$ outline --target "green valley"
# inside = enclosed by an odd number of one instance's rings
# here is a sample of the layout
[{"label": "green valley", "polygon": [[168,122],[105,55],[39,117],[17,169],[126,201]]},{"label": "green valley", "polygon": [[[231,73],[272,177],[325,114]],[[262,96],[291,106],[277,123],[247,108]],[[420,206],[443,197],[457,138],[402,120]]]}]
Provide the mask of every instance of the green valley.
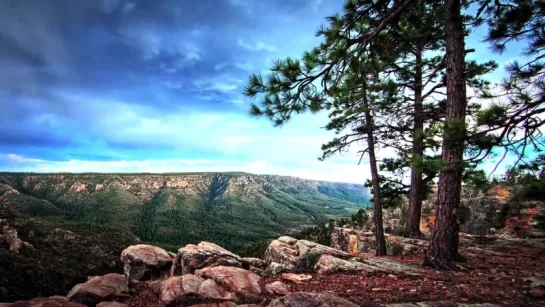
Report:
[{"label": "green valley", "polygon": [[217,243],[235,252],[240,252],[250,244],[265,240],[337,217],[347,216],[368,205],[369,197],[362,185],[325,182],[280,176],[237,173],[128,174],[55,174],[1,173],[0,178],[0,218],[13,214],[38,218],[52,225],[75,230],[80,225],[120,229],[134,234],[143,241],[159,245],[172,250],[189,243],[195,243],[205,240]]}]

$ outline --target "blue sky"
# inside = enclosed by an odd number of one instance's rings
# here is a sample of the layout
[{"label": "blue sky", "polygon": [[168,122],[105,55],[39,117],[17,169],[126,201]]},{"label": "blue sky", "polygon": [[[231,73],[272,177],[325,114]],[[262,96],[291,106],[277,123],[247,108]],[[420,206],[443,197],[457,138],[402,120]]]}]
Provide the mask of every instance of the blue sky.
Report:
[{"label": "blue sky", "polygon": [[[333,136],[322,129],[328,117],[324,114],[299,116],[282,128],[275,128],[265,119],[257,119],[248,115],[250,101],[241,94],[250,73],[266,72],[274,59],[300,55],[320,42],[314,33],[325,17],[340,11],[344,1],[306,0],[255,1],[251,0],[150,1],[118,0],[47,1],[7,0],[0,2],[0,127],[0,170],[47,172],[65,171],[130,172],[235,171],[289,175],[333,181],[362,182],[369,177],[366,165],[357,166],[356,150],[324,162],[317,161],[321,145]],[[486,44],[478,43],[481,34],[477,33],[467,42],[478,49],[472,56],[481,60],[496,59],[501,65],[517,56],[514,50],[500,56],[491,54]],[[500,79],[499,71],[491,79]]]}]

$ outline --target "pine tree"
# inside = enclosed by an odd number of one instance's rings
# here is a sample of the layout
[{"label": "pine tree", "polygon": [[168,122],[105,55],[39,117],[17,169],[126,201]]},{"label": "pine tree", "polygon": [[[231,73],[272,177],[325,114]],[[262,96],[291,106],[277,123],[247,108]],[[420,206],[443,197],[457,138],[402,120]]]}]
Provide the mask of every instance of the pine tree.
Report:
[{"label": "pine tree", "polygon": [[[445,106],[444,102],[445,90],[444,28],[443,23],[444,5],[436,1],[417,0],[407,11],[400,20],[397,26],[390,31],[392,45],[382,48],[394,53],[396,60],[383,70],[393,76],[399,92],[399,98],[379,110],[380,116],[385,118],[385,124],[378,128],[377,137],[385,147],[392,147],[396,149],[398,157],[384,160],[381,166],[382,173],[391,175],[381,175],[381,183],[382,195],[385,200],[385,205],[395,205],[400,202],[400,196],[409,192],[409,209],[405,222],[404,237],[421,237],[420,224],[422,201],[427,195],[435,178],[439,171],[435,166],[440,158],[434,154],[425,156],[426,151],[437,152],[440,148],[440,140],[441,125],[444,121]],[[479,77],[495,68],[495,62],[478,63],[474,61],[468,61],[466,71],[467,85],[480,90],[488,84]],[[407,186],[399,177],[409,167],[411,172],[411,182]]]},{"label": "pine tree", "polygon": [[540,129],[545,123],[543,116],[545,110],[545,1],[523,0],[479,0],[480,7],[476,15],[476,23],[486,23],[488,27],[488,33],[486,40],[492,44],[492,50],[501,54],[509,44],[526,42],[526,46],[522,50],[520,59],[513,62],[506,66],[508,77],[503,80],[494,93],[487,91],[482,92],[484,98],[493,99],[492,105],[479,113],[476,130],[473,134],[473,138],[476,144],[478,156],[474,161],[481,161],[496,149],[503,149],[504,153],[500,161],[509,154],[518,156],[518,161],[511,167],[515,168],[520,163],[524,163],[525,154],[530,150],[539,152],[545,145]]},{"label": "pine tree", "polygon": [[447,95],[442,153],[443,168],[440,173],[436,211],[436,225],[433,230],[429,249],[424,264],[440,269],[456,269],[454,262],[458,255],[459,227],[457,220],[457,211],[460,203],[461,187],[464,162],[464,144],[466,137],[466,126],[465,119],[467,108],[466,86],[465,79],[465,53],[464,26],[461,11],[462,7],[461,0],[446,0],[445,15],[446,63],[446,73]]},{"label": "pine tree", "polygon": [[[411,1],[376,1],[363,0],[347,2],[344,15],[329,17],[329,28],[322,28],[317,32],[326,39],[320,46],[304,54],[302,61],[295,60],[290,58],[276,62],[266,83],[259,75],[251,75],[249,84],[244,91],[247,96],[254,97],[260,94],[265,94],[261,106],[253,105],[251,111],[255,115],[264,115],[270,118],[276,125],[280,125],[290,119],[292,115],[306,111],[317,112],[321,110],[328,110],[341,113],[345,110],[335,104],[346,91],[347,76],[358,74],[364,55],[369,56],[372,50],[372,58],[381,54],[380,46],[393,45],[383,43],[390,38],[387,34],[397,23],[403,12],[408,8]],[[348,145],[360,139],[367,139],[367,148],[365,152],[370,153],[374,189],[376,250],[377,255],[385,254],[385,243],[382,227],[382,213],[378,175],[374,153],[375,140],[373,134],[374,125],[366,85],[357,100],[363,105],[368,104],[363,111],[356,112],[351,108],[345,118],[341,117],[340,121],[350,125],[349,117],[365,116],[362,127],[351,134],[336,139],[324,147],[324,157],[335,151],[343,150]],[[366,71],[360,80],[363,86],[368,75],[378,75],[380,71],[370,72]],[[364,63],[377,63],[381,61],[373,60]]]},{"label": "pine tree", "polygon": [[381,80],[381,65],[371,53],[366,58],[353,62],[353,66],[342,77],[342,82],[329,93],[332,98],[332,106],[330,114],[330,121],[326,129],[333,130],[338,134],[350,129],[352,133],[347,133],[340,137],[336,138],[322,147],[323,152],[322,160],[334,154],[345,150],[355,143],[363,143],[367,146],[360,150],[361,158],[366,154],[369,158],[369,163],[371,175],[371,183],[373,198],[373,213],[376,255],[386,255],[386,244],[384,236],[382,213],[382,202],[380,182],[377,164],[376,151],[377,140],[375,134],[376,128],[375,123],[376,115],[373,110],[379,105],[390,103],[397,98],[397,89],[392,82]]}]

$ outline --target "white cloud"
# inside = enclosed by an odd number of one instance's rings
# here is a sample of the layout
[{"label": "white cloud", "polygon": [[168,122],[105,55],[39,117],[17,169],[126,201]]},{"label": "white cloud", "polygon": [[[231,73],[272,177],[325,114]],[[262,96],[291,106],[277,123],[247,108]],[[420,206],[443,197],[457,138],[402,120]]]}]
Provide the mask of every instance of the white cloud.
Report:
[{"label": "white cloud", "polygon": [[242,99],[232,99],[228,101],[231,103],[236,104],[244,104],[244,100]]},{"label": "white cloud", "polygon": [[203,91],[214,91],[226,94],[231,93],[235,91],[240,88],[244,81],[240,79],[235,78],[226,76],[219,76],[219,77],[204,79],[195,80],[194,85],[198,90]]},{"label": "white cloud", "polygon": [[247,71],[250,72],[254,70],[255,68],[255,66],[249,63],[235,63],[234,66],[235,67],[241,70]]},{"label": "white cloud", "polygon": [[341,182],[363,183],[367,177],[362,176],[366,171],[366,167],[353,164],[341,164],[322,162],[308,162],[296,167],[290,167],[264,160],[243,161],[235,160],[174,159],[154,160],[133,160],[99,161],[73,159],[64,161],[60,161],[30,158],[15,154],[0,154],[0,159],[4,158],[11,162],[13,166],[23,169],[30,169],[35,172],[71,172],[75,173],[86,172],[102,172],[106,173],[119,172],[140,172],[161,173],[184,172],[222,172],[237,171],[258,174],[287,175],[307,179]]},{"label": "white cloud", "polygon": [[257,51],[264,51],[273,52],[277,51],[277,47],[273,45],[269,45],[263,42],[259,41],[254,44],[250,44],[245,42],[241,39],[238,39],[237,44],[241,47],[247,50],[256,52]]},{"label": "white cloud", "polygon": [[220,63],[222,64],[217,64],[214,66],[214,70],[221,70],[229,65],[229,63]]}]

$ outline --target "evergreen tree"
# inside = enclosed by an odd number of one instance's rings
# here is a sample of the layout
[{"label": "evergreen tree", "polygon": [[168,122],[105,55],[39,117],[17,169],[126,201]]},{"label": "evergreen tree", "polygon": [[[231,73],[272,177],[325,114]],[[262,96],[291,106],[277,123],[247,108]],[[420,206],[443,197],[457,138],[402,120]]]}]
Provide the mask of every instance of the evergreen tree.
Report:
[{"label": "evergreen tree", "polygon": [[540,152],[545,145],[542,133],[540,129],[545,122],[543,116],[545,109],[545,1],[523,0],[479,0],[480,7],[476,15],[476,24],[486,23],[488,27],[488,33],[486,40],[492,44],[493,51],[501,53],[512,43],[526,42],[525,48],[520,48],[522,52],[519,60],[514,61],[506,66],[506,71],[508,75],[493,92],[487,91],[483,92],[483,98],[495,99],[491,105],[480,112],[474,137],[480,147],[477,161],[481,161],[495,149],[503,149],[504,153],[500,162],[509,154],[519,156],[513,168],[520,163],[525,163],[524,159],[529,150]]},{"label": "evergreen tree", "polygon": [[338,135],[349,128],[352,133],[347,133],[340,137],[333,140],[322,147],[323,152],[322,160],[333,154],[344,151],[354,143],[365,143],[364,148],[360,150],[361,158],[367,153],[369,159],[373,198],[373,213],[376,255],[386,255],[386,244],[384,236],[382,213],[382,202],[380,182],[377,164],[376,149],[377,142],[375,136],[376,126],[374,121],[377,117],[374,110],[378,105],[390,103],[397,98],[397,89],[392,82],[381,80],[381,63],[376,60],[371,51],[364,60],[352,62],[354,66],[342,76],[342,83],[329,93],[332,98],[332,108],[329,116],[331,120],[325,129],[334,130]]},{"label": "evergreen tree", "polygon": [[[379,59],[380,55],[390,53],[384,46],[392,46],[391,37],[387,35],[396,24],[402,13],[408,8],[411,1],[373,1],[363,0],[346,2],[344,15],[329,17],[329,28],[321,28],[317,33],[326,39],[320,46],[304,54],[302,61],[295,60],[290,58],[276,62],[266,83],[257,75],[251,76],[249,84],[244,91],[247,96],[255,97],[259,94],[265,94],[261,106],[253,105],[251,110],[254,115],[264,115],[270,118],[276,125],[280,125],[290,119],[292,115],[306,111],[317,112],[321,110],[330,110],[333,118],[329,126],[332,129],[350,126],[355,118],[360,121],[354,131],[334,140],[324,146],[324,158],[335,152],[341,152],[351,144],[366,139],[367,146],[364,152],[369,153],[373,180],[376,251],[379,256],[385,253],[385,242],[382,229],[382,213],[378,175],[375,154],[374,120],[371,113],[373,107],[369,100],[369,75],[375,84],[381,70],[369,71],[367,66],[363,72],[361,65],[374,64],[370,66],[384,67]],[[358,80],[363,87],[355,98],[348,90],[355,81]],[[349,103],[356,103],[358,107],[347,107],[347,97],[358,99]],[[366,56],[374,60],[368,61]]]},{"label": "evergreen tree", "polygon": [[457,212],[460,202],[462,177],[464,164],[464,144],[466,137],[466,125],[465,120],[467,105],[465,74],[465,54],[464,25],[461,12],[462,8],[461,0],[447,0],[445,8],[446,71],[447,96],[442,151],[443,166],[440,173],[436,211],[436,224],[433,230],[429,249],[424,264],[440,269],[456,269],[454,262],[458,254],[459,228],[457,221]]}]

